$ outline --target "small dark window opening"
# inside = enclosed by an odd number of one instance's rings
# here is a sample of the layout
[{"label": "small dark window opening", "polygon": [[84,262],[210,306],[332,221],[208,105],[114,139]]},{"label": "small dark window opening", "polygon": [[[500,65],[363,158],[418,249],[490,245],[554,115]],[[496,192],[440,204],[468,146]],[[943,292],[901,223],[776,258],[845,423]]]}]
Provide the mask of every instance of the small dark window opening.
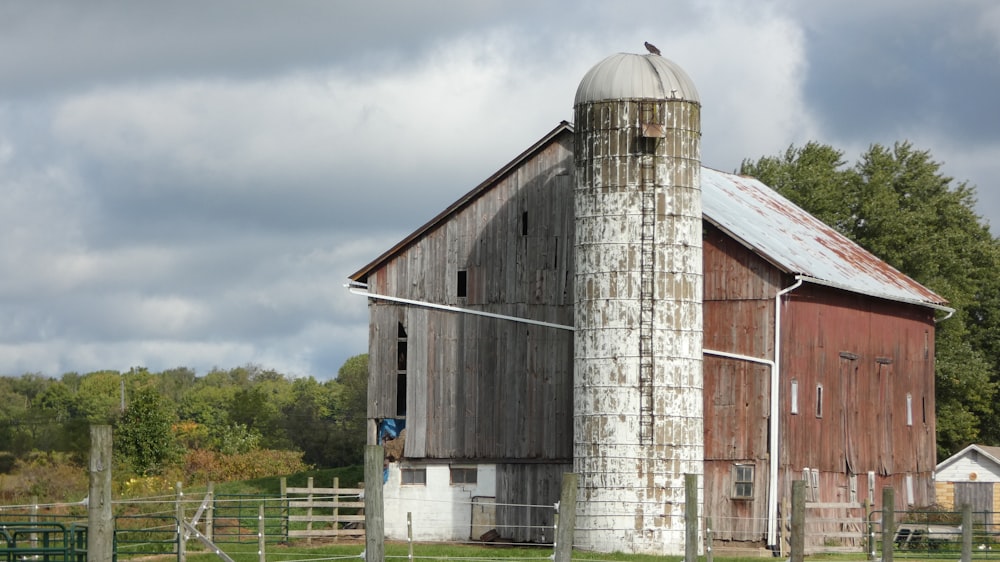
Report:
[{"label": "small dark window opening", "polygon": [[396,415],[400,417],[405,417],[406,413],[406,400],[407,388],[406,373],[397,373],[397,386],[396,409]]},{"label": "small dark window opening", "polygon": [[426,468],[403,468],[401,471],[401,484],[408,485],[419,485],[421,486],[426,485]]},{"label": "small dark window opening", "polygon": [[459,270],[457,273],[457,297],[467,297],[467,271],[463,270]]},{"label": "small dark window opening", "polygon": [[397,347],[398,351],[397,356],[397,370],[402,371],[406,371],[407,361],[407,343],[405,340],[397,341]]},{"label": "small dark window opening", "polygon": [[474,467],[451,467],[450,469],[451,485],[473,484],[477,484],[478,470]]},{"label": "small dark window opening", "polygon": [[922,396],[921,400],[922,416],[922,421],[925,425],[927,423],[926,410],[926,398]]},{"label": "small dark window opening", "polygon": [[528,234],[528,211],[523,211],[521,219],[521,234],[525,236]]},{"label": "small dark window opening", "polygon": [[816,418],[823,418],[823,386],[819,383],[816,388]]},{"label": "small dark window opening", "polygon": [[400,417],[405,417],[406,413],[406,407],[407,385],[406,377],[407,363],[407,335],[402,323],[398,323],[398,328],[397,351],[397,369],[396,392],[396,415]]}]

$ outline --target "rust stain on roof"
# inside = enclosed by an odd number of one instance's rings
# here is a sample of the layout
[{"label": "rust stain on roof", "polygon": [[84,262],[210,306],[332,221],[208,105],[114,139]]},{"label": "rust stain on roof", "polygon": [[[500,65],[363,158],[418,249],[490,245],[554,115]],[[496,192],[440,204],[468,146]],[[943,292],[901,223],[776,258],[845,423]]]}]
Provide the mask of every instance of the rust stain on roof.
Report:
[{"label": "rust stain on roof", "polygon": [[794,204],[763,183],[753,178],[702,168],[703,213],[706,219],[730,234],[786,272],[823,281],[848,290],[889,299],[944,305],[946,300],[888,264]]},{"label": "rust stain on roof", "polygon": [[[892,300],[943,306],[948,303],[945,299],[889,265],[756,179],[701,167],[703,217],[769,261],[784,272],[805,277],[850,291]],[[421,227],[350,277],[353,281],[364,282],[369,273],[403,251],[428,232],[447,222],[451,215],[472,202],[533,155],[564,134],[573,134],[573,126],[564,121],[505,166]]]}]

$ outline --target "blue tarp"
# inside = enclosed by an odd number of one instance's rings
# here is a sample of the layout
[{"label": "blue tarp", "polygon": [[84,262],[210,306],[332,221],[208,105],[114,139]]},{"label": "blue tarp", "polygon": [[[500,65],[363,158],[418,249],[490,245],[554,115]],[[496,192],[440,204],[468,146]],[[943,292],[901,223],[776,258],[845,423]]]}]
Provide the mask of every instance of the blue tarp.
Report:
[{"label": "blue tarp", "polygon": [[[378,433],[378,443],[383,444],[388,440],[396,439],[405,427],[405,419],[389,419],[384,419],[379,422]],[[388,478],[388,466],[383,471],[383,483],[387,482]]]},{"label": "blue tarp", "polygon": [[379,422],[378,444],[382,444],[387,440],[398,438],[400,432],[405,428],[405,419],[390,419],[384,419]]}]

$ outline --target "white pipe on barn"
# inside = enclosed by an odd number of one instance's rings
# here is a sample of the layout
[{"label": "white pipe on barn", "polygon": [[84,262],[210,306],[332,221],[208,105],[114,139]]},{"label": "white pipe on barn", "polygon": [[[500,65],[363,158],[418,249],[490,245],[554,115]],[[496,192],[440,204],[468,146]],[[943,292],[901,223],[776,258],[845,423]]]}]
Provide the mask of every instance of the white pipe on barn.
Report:
[{"label": "white pipe on barn", "polygon": [[372,293],[354,286],[345,285],[352,294],[360,295],[373,299],[396,302],[433,309],[493,318],[559,329],[574,331],[574,326],[551,323],[537,320],[494,313],[416,300]]},{"label": "white pipe on barn", "polygon": [[774,363],[771,374],[770,411],[771,421],[769,461],[769,491],[767,508],[768,512],[768,545],[773,546],[777,544],[778,498],[779,440],[780,389],[781,311],[781,300],[783,296],[800,287],[805,281],[803,277],[796,275],[796,283],[777,292],[775,298],[774,359]]}]

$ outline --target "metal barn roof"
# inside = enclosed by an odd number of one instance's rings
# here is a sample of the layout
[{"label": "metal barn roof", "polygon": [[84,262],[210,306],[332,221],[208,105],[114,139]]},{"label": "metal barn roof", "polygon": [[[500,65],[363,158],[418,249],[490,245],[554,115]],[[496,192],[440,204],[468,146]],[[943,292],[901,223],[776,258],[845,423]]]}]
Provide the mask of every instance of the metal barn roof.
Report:
[{"label": "metal barn roof", "polygon": [[804,277],[809,281],[887,299],[922,304],[945,305],[945,299],[897,270],[833,229],[756,179],[722,172],[702,167],[703,217],[786,272]]},{"label": "metal barn roof", "polygon": [[[702,167],[701,177],[703,218],[787,273],[803,277],[806,281],[885,299],[947,309],[945,299],[892,267],[811,215],[756,179]],[[489,190],[502,178],[563,134],[573,134],[573,125],[564,121],[500,170],[380,256],[349,277],[352,281],[363,282],[370,273],[401,252],[426,233],[447,222],[451,216]]]}]

